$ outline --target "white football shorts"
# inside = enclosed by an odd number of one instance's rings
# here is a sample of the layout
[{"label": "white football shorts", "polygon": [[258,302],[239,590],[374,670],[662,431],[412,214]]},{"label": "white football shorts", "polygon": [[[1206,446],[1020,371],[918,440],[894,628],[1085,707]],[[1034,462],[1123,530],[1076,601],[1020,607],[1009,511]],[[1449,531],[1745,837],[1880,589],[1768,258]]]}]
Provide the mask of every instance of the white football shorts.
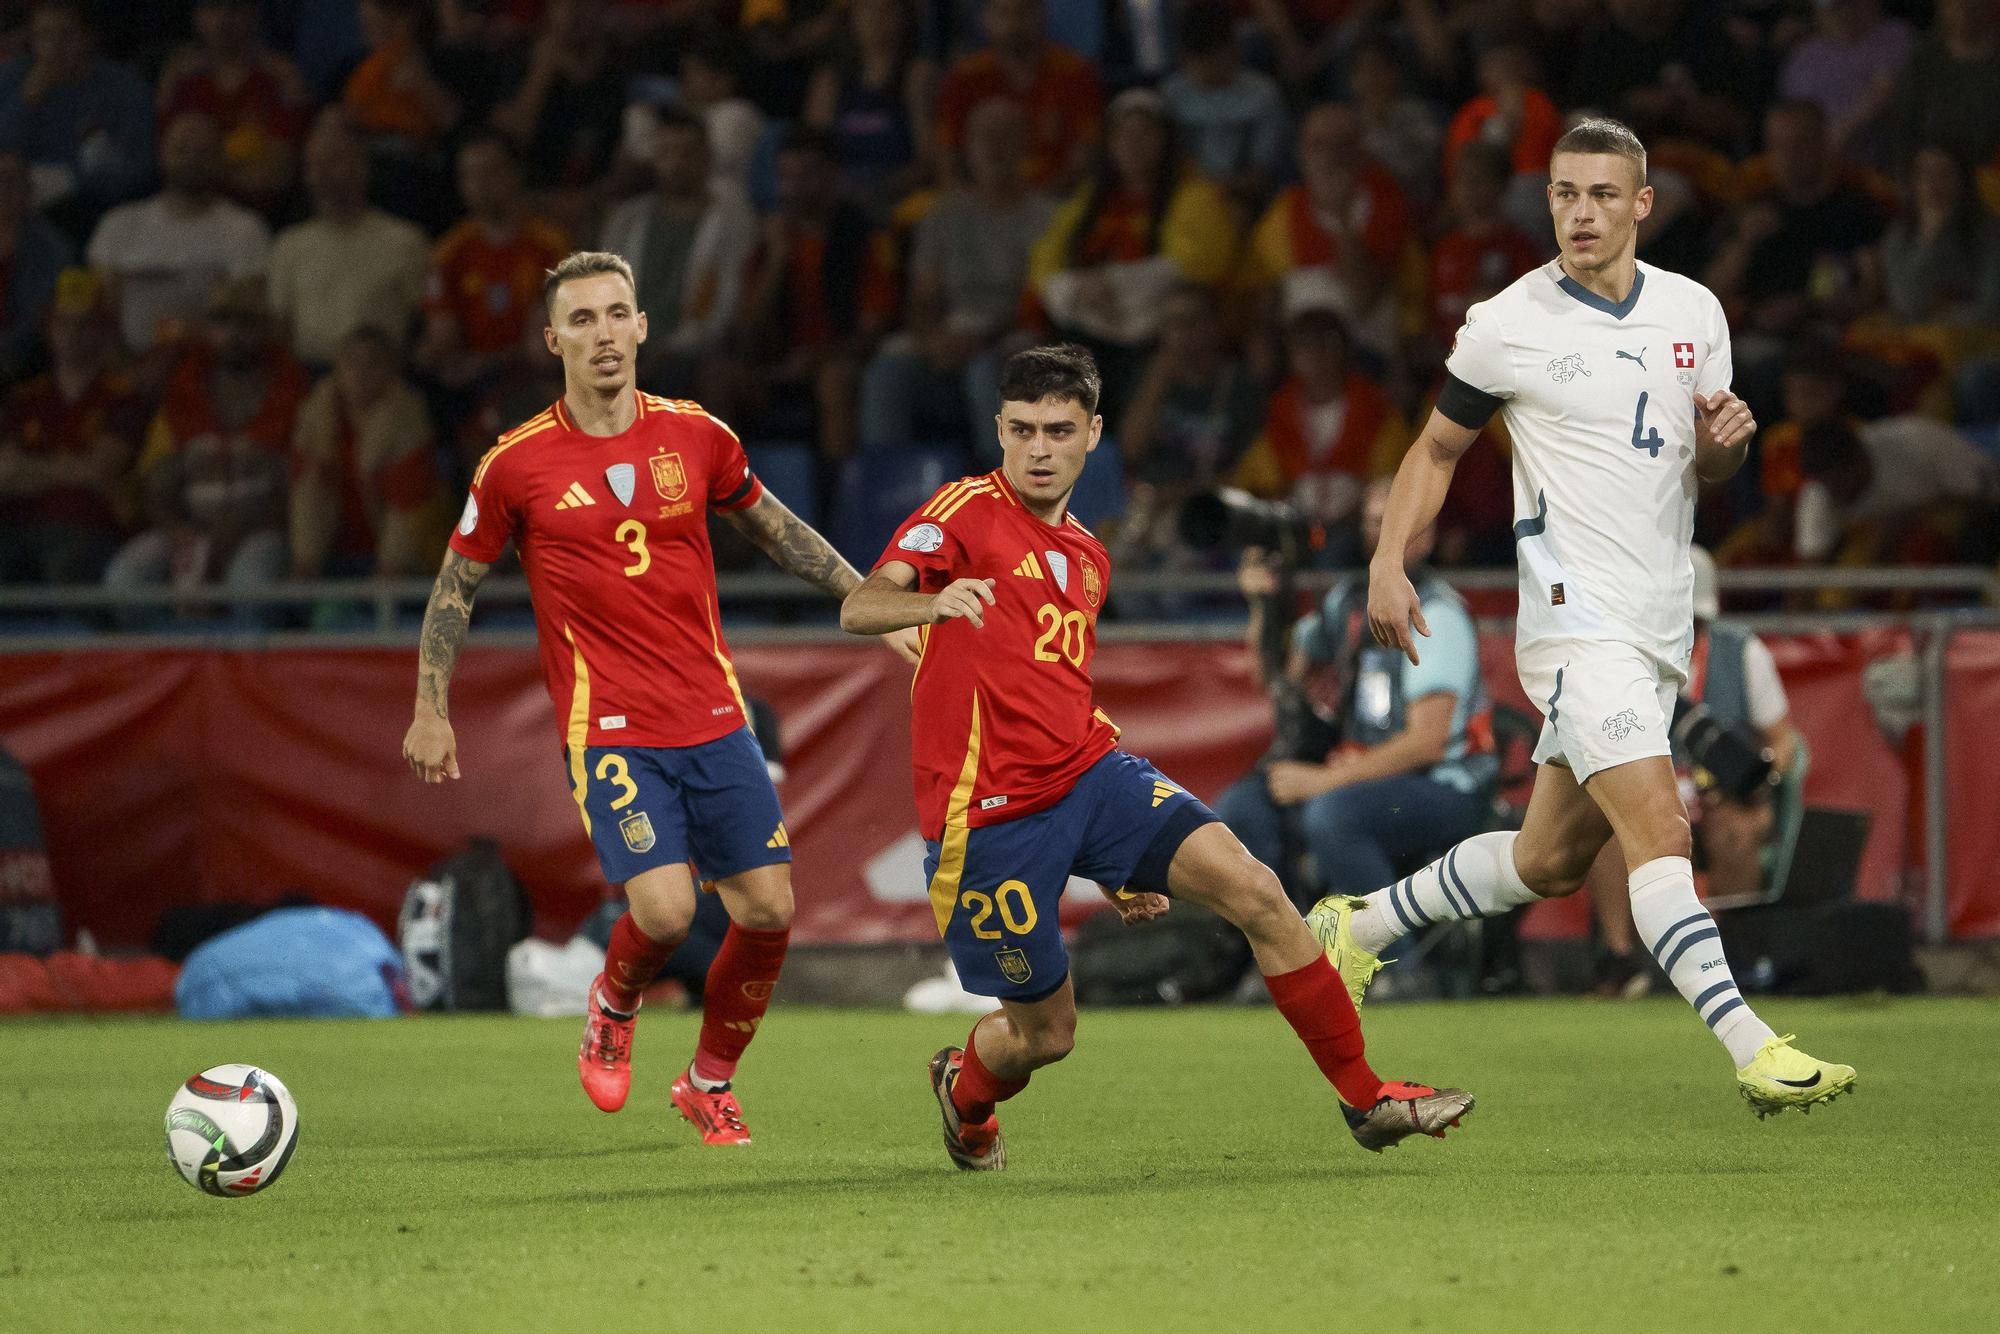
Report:
[{"label": "white football shorts", "polygon": [[1548,638],[1517,648],[1518,675],[1524,689],[1546,717],[1533,757],[1535,763],[1551,762],[1566,765],[1580,784],[1599,771],[1644,758],[1671,755],[1669,731],[1676,698],[1686,679],[1684,669],[1633,645],[1603,640]]}]

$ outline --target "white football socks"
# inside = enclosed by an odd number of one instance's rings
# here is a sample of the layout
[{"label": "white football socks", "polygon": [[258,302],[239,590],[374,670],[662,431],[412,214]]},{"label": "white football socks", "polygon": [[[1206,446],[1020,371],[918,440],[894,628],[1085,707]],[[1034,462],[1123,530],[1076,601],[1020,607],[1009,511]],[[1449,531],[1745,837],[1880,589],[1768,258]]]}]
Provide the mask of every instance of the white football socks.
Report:
[{"label": "white football socks", "polygon": [[1479,835],[1460,843],[1436,861],[1397,884],[1365,896],[1365,906],[1355,911],[1350,928],[1358,946],[1375,954],[1404,935],[1438,921],[1495,916],[1540,898],[1522,882],[1514,867],[1513,850],[1517,834],[1508,830]]},{"label": "white football socks", "polygon": [[1637,933],[1674,985],[1723,1044],[1739,1069],[1749,1063],[1775,1032],[1753,1013],[1736,986],[1714,921],[1696,896],[1691,861],[1684,857],[1662,857],[1637,866],[1629,875],[1632,914]]}]

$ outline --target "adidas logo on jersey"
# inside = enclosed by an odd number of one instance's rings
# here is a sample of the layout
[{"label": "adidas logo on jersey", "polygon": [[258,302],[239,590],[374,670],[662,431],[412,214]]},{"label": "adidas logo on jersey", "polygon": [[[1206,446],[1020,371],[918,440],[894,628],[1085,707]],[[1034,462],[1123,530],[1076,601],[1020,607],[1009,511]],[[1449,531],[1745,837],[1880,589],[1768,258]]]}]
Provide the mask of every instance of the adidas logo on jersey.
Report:
[{"label": "adidas logo on jersey", "polygon": [[595,505],[597,501],[577,483],[573,482],[555,508],[560,511],[572,508]]},{"label": "adidas logo on jersey", "polygon": [[1038,580],[1044,577],[1040,563],[1035,555],[1031,552],[1025,556],[1022,562],[1013,569],[1012,574]]},{"label": "adidas logo on jersey", "polygon": [[1184,790],[1170,783],[1160,780],[1155,780],[1153,787],[1152,807],[1157,808],[1172,796]]},{"label": "adidas logo on jersey", "polygon": [[784,825],[780,822],[773,835],[765,844],[768,849],[786,848],[790,846],[789,837]]}]

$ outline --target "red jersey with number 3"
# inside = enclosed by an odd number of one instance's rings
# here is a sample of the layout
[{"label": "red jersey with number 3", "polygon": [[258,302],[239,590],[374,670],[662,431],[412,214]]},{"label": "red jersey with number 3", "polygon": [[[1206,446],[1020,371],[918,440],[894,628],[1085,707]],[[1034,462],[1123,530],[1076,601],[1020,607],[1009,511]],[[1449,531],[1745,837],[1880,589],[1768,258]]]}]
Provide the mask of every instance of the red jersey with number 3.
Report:
[{"label": "red jersey with number 3", "polygon": [[995,604],[984,608],[984,626],[957,617],[928,626],[912,692],[912,734],[917,806],[924,837],[937,841],[945,827],[983,827],[1034,813],[1061,801],[1082,774],[1114,747],[1118,731],[1094,703],[1091,675],[1096,622],[1109,590],[1110,562],[1106,548],[1073,517],[1050,526],[1029,512],[1000,470],[947,485],[900,527],[876,565],[900,560],[917,570],[919,592],[936,593],[960,578],[993,579]]},{"label": "red jersey with number 3", "polygon": [[735,434],[696,404],[639,394],[635,421],[619,436],[596,437],[578,430],[561,401],[499,439],[479,464],[451,548],[466,558],[491,564],[511,537],[517,543],[533,600],[543,672],[568,746],[684,747],[714,740],[746,724],[746,712],[721,630],[706,513],[743,509],[763,494]]}]

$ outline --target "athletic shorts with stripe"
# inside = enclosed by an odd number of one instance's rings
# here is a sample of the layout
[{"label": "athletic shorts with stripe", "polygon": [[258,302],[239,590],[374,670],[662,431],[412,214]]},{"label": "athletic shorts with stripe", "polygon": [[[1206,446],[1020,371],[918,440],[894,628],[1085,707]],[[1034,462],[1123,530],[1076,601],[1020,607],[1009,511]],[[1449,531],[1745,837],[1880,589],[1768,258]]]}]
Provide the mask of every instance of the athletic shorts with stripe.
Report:
[{"label": "athletic shorts with stripe", "polygon": [[932,905],[962,986],[973,993],[1032,1003],[1056,991],[1068,975],[1068,960],[1059,921],[1060,900],[1071,875],[1133,892],[1167,892],[1167,870],[1177,849],[1194,830],[1219,818],[1202,802],[1166,778],[1150,761],[1113,749],[1083,774],[1061,801],[1038,812],[998,824],[968,829],[947,827],[944,840],[928,842],[925,869]]},{"label": "athletic shorts with stripe", "polygon": [[762,752],[746,726],[713,741],[686,747],[589,747],[569,753],[571,786],[607,881],[617,886],[655,867],[693,861],[700,879],[713,881],[756,867],[791,861],[789,837]]},{"label": "athletic shorts with stripe", "polygon": [[1566,765],[1580,784],[1602,770],[1642,758],[1671,755],[1670,727],[1677,695],[1686,680],[1685,669],[1640,648],[1615,641],[1568,638],[1538,639],[1516,651],[1521,685],[1546,718],[1533,757],[1535,763],[1553,762]]}]

